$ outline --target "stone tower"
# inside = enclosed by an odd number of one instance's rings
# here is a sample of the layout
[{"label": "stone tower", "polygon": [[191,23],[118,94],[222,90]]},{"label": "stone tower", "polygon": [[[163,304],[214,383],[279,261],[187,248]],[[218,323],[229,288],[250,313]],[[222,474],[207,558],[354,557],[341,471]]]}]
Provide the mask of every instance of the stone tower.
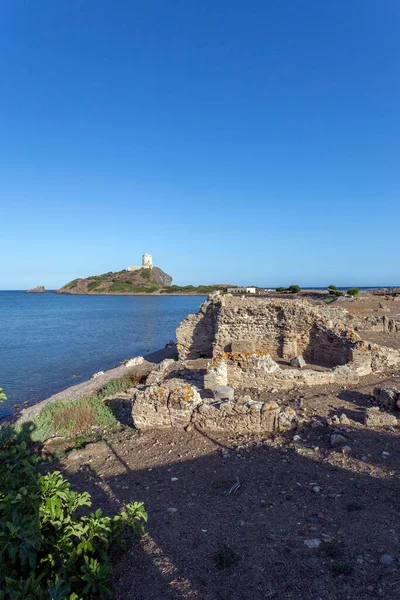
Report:
[{"label": "stone tower", "polygon": [[142,267],[147,268],[153,268],[152,255],[150,254],[144,254],[142,257]]}]

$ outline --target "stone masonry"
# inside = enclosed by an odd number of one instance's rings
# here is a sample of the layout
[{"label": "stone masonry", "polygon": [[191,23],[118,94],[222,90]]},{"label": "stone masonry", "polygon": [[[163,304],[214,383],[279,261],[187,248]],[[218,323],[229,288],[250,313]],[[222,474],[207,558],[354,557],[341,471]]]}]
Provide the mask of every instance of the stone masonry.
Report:
[{"label": "stone masonry", "polygon": [[[261,401],[262,392],[270,390],[287,390],[304,386],[339,384],[345,386],[357,384],[362,376],[400,366],[400,351],[366,342],[348,325],[347,310],[314,305],[305,300],[269,300],[257,298],[239,298],[228,296],[213,297],[204,303],[197,314],[188,316],[177,329],[179,361],[165,360],[147,377],[146,386],[135,392],[132,414],[135,425],[138,429],[194,426],[209,430],[223,430],[239,433],[278,433],[296,427],[297,419],[294,411],[275,403]],[[201,362],[203,367],[192,370],[188,367]],[[225,389],[227,398],[220,396]]]}]

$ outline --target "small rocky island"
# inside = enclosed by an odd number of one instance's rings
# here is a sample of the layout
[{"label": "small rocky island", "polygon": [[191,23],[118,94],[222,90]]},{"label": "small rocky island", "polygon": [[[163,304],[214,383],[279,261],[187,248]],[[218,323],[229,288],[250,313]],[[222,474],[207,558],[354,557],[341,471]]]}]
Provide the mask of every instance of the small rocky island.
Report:
[{"label": "small rocky island", "polygon": [[37,286],[33,288],[29,290],[28,289],[26,293],[33,293],[37,294],[42,293],[46,293],[46,290],[44,286]]},{"label": "small rocky island", "polygon": [[157,267],[153,265],[151,254],[144,254],[142,258],[142,265],[138,266],[130,266],[126,269],[116,272],[110,272],[99,275],[75,279],[54,292],[60,294],[140,294],[145,293],[147,294],[158,293],[165,288],[171,287],[172,277]]}]

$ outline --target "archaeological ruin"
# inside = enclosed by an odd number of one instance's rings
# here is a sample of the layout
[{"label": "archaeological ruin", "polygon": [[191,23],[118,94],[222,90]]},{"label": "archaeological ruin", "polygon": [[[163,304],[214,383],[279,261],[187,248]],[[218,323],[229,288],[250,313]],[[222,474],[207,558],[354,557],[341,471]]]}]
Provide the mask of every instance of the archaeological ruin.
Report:
[{"label": "archaeological ruin", "polygon": [[282,432],[297,426],[297,417],[293,410],[264,397],[268,391],[282,392],[311,386],[335,384],[345,386],[357,384],[363,376],[400,366],[400,351],[368,342],[364,338],[368,332],[380,330],[390,333],[397,330],[398,322],[389,323],[387,317],[356,317],[344,309],[314,304],[306,300],[274,300],[263,298],[239,298],[229,295],[210,298],[202,305],[198,313],[187,317],[176,330],[179,361],[166,360],[150,373],[143,388],[135,392],[132,415],[135,426],[140,429],[195,426],[207,430],[223,430],[239,432]]}]

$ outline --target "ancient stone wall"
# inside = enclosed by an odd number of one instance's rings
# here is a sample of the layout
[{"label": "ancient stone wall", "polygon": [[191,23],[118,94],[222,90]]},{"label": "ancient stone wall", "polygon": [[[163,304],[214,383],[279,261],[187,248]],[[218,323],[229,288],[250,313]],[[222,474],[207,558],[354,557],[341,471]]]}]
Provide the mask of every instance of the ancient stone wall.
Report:
[{"label": "ancient stone wall", "polygon": [[[331,317],[333,313],[321,307],[315,307],[306,301],[271,301],[263,299],[242,299],[225,297],[210,300],[204,303],[198,315],[190,315],[177,329],[178,351],[182,359],[217,356],[224,352],[246,352],[259,351],[267,353],[276,359],[281,358],[289,360],[299,354],[303,354],[307,361],[321,362],[327,366],[346,364],[352,357],[346,341],[332,330],[334,325]],[[338,314],[345,317],[346,311],[338,308]]]}]

